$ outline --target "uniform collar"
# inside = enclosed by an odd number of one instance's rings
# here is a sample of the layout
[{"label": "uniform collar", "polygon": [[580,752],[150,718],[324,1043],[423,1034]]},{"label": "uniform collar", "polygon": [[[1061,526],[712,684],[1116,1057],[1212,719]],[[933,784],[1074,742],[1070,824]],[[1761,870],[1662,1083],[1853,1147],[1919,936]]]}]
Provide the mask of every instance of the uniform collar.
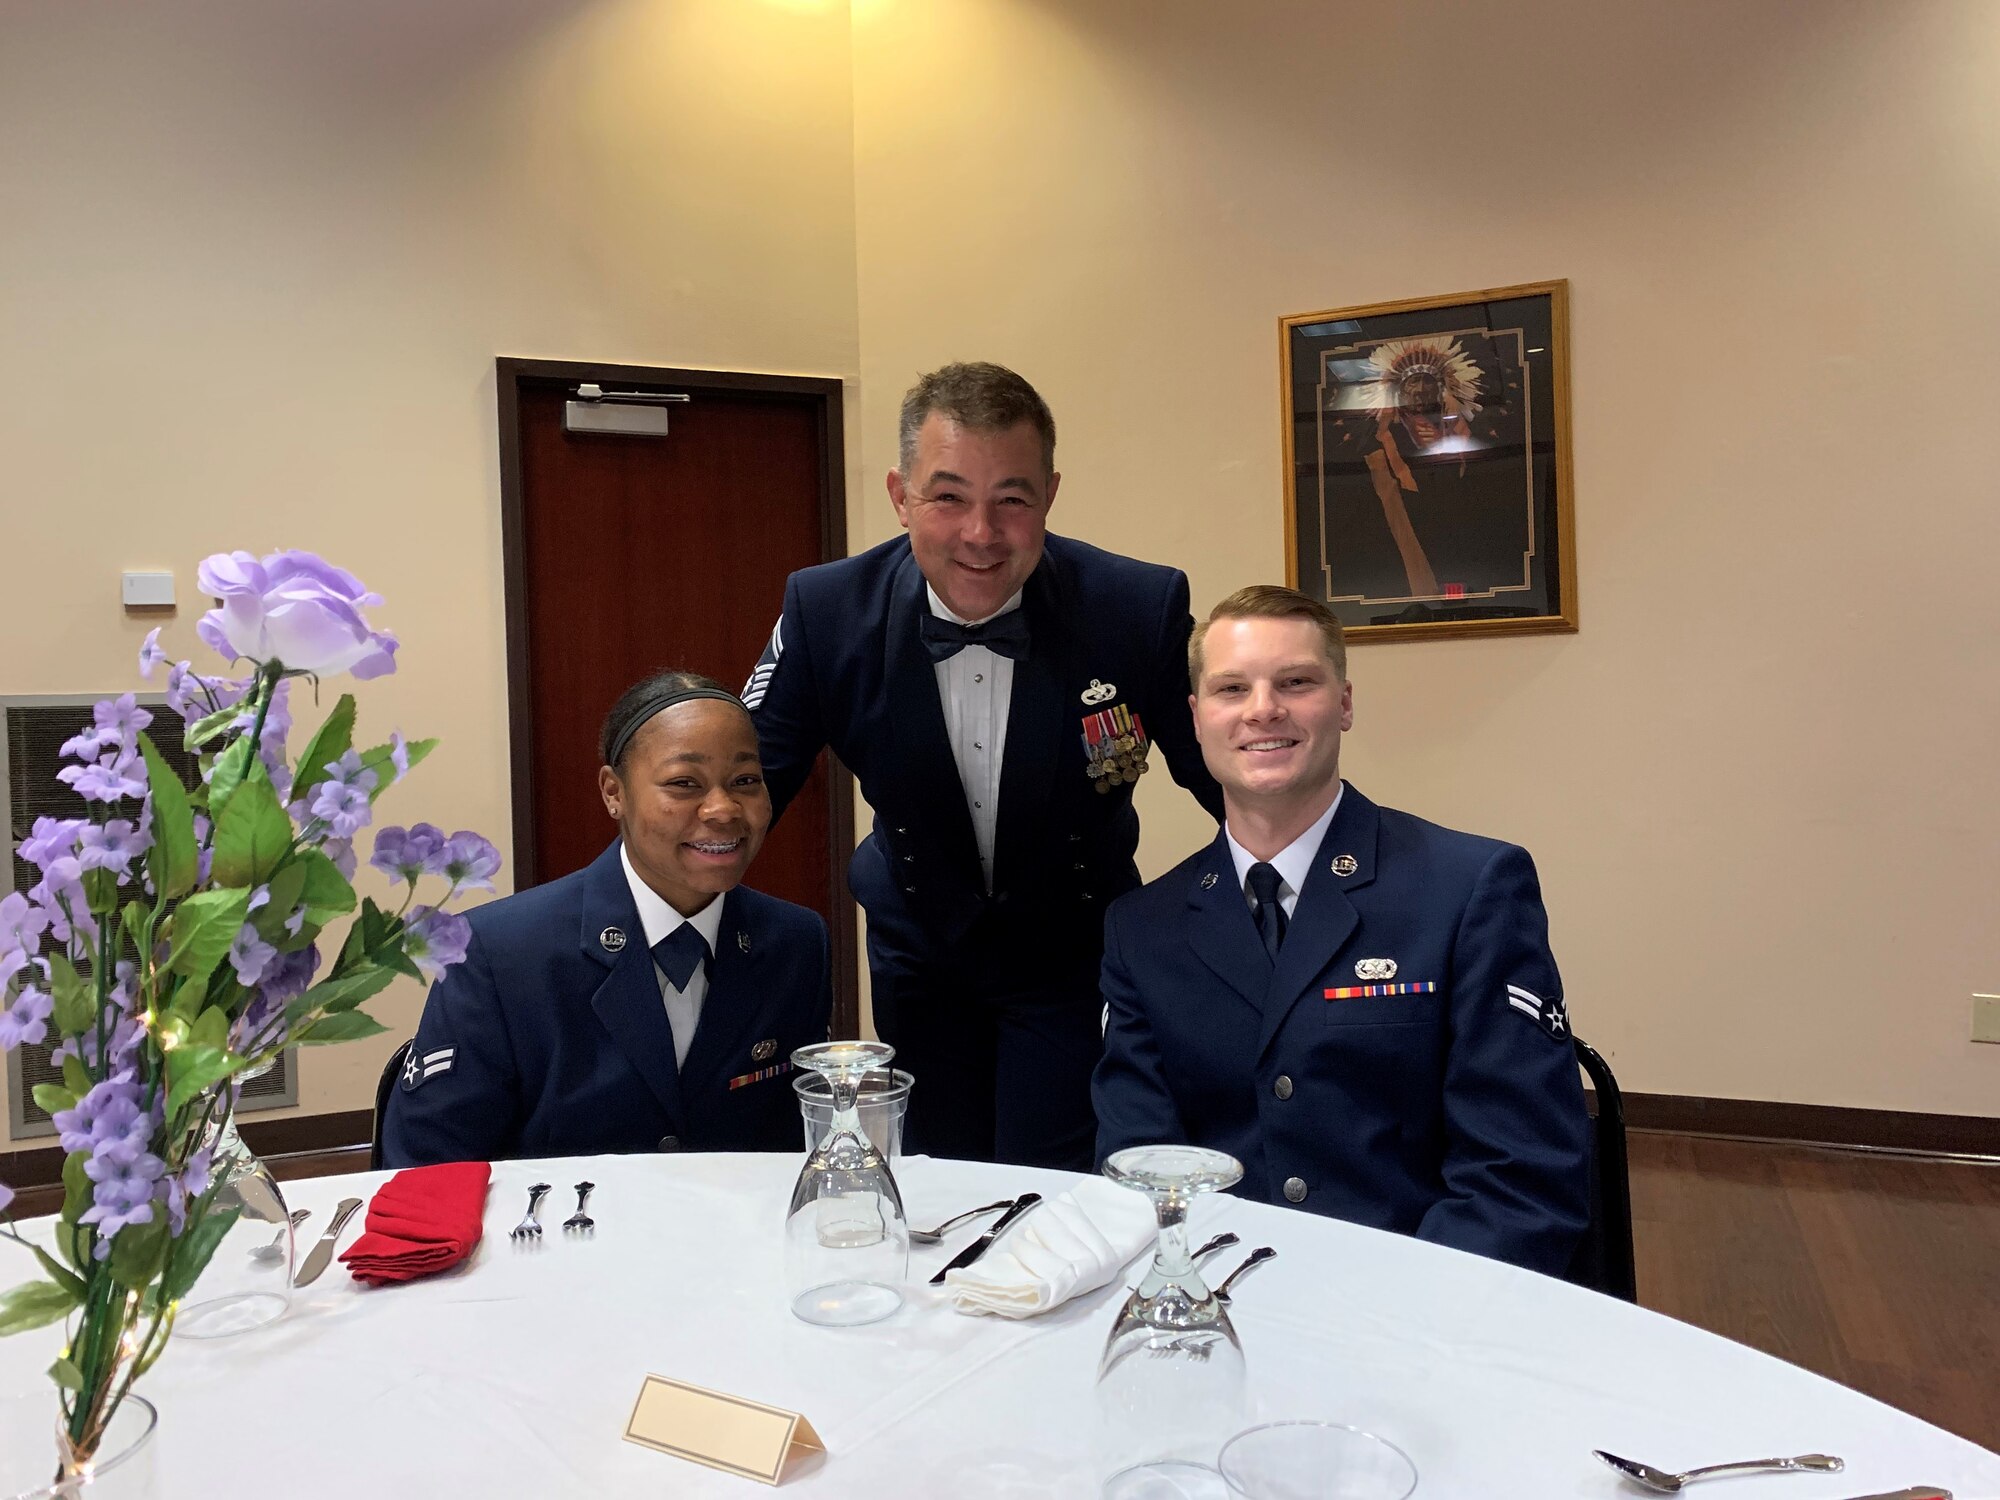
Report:
[{"label": "uniform collar", "polygon": [[925,586],[930,611],[933,615],[963,626],[977,625],[1019,609],[1022,605],[1024,590],[1017,590],[1015,594],[991,615],[981,620],[971,620],[963,617],[950,610],[927,580]]},{"label": "uniform collar", "polygon": [[718,938],[726,897],[718,895],[692,917],[684,917],[638,876],[621,841],[619,855],[624,874],[636,906],[645,938],[645,945],[650,950],[684,923],[694,926],[704,939],[710,954],[718,952]]},{"label": "uniform collar", "polygon": [[[1319,819],[1289,845],[1268,861],[1279,873],[1283,886],[1280,896],[1295,896],[1302,891],[1318,851],[1345,796],[1347,788],[1343,779],[1333,801]],[[1225,824],[1224,834],[1235,868],[1239,889],[1246,889],[1249,870],[1260,861],[1236,840]]]}]

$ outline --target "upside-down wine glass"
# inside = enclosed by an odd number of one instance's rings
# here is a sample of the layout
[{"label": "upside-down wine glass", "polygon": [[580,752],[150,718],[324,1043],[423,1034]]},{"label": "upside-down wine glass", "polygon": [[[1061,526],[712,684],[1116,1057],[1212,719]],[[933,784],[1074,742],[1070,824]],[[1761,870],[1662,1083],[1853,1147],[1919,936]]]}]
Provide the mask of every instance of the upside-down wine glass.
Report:
[{"label": "upside-down wine glass", "polygon": [[[1110,1180],[1146,1194],[1154,1204],[1159,1242],[1151,1267],[1121,1307],[1102,1354],[1096,1385],[1101,1432],[1100,1472],[1109,1474],[1103,1495],[1226,1493],[1213,1464],[1224,1439],[1244,1426],[1247,1388],[1244,1355],[1225,1308],[1205,1283],[1189,1254],[1187,1215],[1194,1196],[1231,1187],[1242,1178],[1243,1165],[1223,1152],[1188,1146],[1142,1146],[1115,1152],[1102,1169]],[[1212,1484],[1196,1475],[1189,1490],[1190,1472],[1199,1466],[1214,1476]]]},{"label": "upside-down wine glass", "polygon": [[798,1049],[791,1055],[796,1066],[822,1074],[833,1093],[834,1115],[828,1135],[807,1156],[792,1197],[786,1225],[786,1286],[792,1312],[804,1321],[824,1326],[854,1326],[879,1321],[900,1308],[908,1267],[908,1228],[901,1196],[887,1160],[862,1130],[856,1103],[862,1080],[872,1070],[887,1069],[895,1050],[885,1043],[854,1040],[819,1043]]}]

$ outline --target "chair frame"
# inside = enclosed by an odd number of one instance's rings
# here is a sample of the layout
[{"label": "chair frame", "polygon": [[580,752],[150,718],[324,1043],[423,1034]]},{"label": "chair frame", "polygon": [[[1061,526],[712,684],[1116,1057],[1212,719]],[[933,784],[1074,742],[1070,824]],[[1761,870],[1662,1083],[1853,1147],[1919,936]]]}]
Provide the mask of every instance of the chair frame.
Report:
[{"label": "chair frame", "polygon": [[399,1044],[385,1064],[377,1084],[375,1093],[369,1164],[370,1170],[381,1170],[383,1166],[383,1130],[387,1105],[414,1044],[413,1036]]},{"label": "chair frame", "polygon": [[1604,1058],[1579,1036],[1571,1035],[1577,1061],[1590,1080],[1596,1103],[1596,1117],[1593,1123],[1598,1215],[1585,1234],[1596,1238],[1601,1246],[1605,1275],[1594,1289],[1629,1302],[1638,1303],[1626,1128],[1622,1092]]}]

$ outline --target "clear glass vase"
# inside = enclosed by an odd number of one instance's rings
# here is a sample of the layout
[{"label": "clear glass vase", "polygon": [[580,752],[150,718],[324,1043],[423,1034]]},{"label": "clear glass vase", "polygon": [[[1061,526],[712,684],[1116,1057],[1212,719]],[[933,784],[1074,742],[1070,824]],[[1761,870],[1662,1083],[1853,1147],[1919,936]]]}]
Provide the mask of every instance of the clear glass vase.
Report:
[{"label": "clear glass vase", "polygon": [[294,1228],[278,1182],[266,1164],[250,1150],[237,1131],[233,1110],[215,1131],[210,1142],[211,1181],[219,1183],[212,1212],[236,1212],[238,1217],[181,1303],[173,1325],[174,1336],[192,1338],[230,1337],[264,1327],[283,1317],[291,1303],[296,1250]]},{"label": "clear glass vase", "polygon": [[113,1414],[95,1456],[76,1472],[63,1476],[61,1414],[53,1386],[42,1391],[0,1398],[0,1500],[139,1500],[159,1493],[155,1465],[157,1410],[143,1397],[128,1394]]}]

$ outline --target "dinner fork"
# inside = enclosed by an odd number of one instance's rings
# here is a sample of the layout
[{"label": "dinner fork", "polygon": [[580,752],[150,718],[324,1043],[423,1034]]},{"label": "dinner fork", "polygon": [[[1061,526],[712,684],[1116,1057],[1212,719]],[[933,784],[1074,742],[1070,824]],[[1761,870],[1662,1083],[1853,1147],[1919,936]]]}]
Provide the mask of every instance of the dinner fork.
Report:
[{"label": "dinner fork", "polygon": [[934,1229],[928,1230],[913,1229],[908,1232],[911,1243],[928,1245],[939,1243],[949,1230],[967,1221],[985,1214],[1013,1207],[1014,1199],[1007,1199],[965,1211],[946,1220]]},{"label": "dinner fork", "polygon": [[1230,1301],[1230,1288],[1244,1274],[1276,1256],[1277,1252],[1273,1247],[1259,1247],[1251,1252],[1249,1256],[1227,1276],[1215,1290],[1214,1294],[1217,1300],[1226,1303]]},{"label": "dinner fork", "polygon": [[585,1211],[588,1198],[595,1184],[585,1180],[575,1185],[579,1199],[576,1213],[563,1223],[564,1232],[588,1233],[594,1229],[594,1221]]},{"label": "dinner fork", "polygon": [[522,1222],[511,1231],[510,1238],[517,1241],[527,1239],[539,1239],[543,1233],[537,1215],[541,1199],[552,1189],[550,1184],[542,1182],[530,1186],[530,1201],[527,1213]]},{"label": "dinner fork", "polygon": [[[253,1247],[249,1252],[253,1258],[262,1261],[274,1261],[283,1258],[283,1245],[287,1230],[281,1228],[271,1242]],[[289,1214],[290,1230],[295,1232],[311,1214],[310,1209],[298,1209]]]}]

